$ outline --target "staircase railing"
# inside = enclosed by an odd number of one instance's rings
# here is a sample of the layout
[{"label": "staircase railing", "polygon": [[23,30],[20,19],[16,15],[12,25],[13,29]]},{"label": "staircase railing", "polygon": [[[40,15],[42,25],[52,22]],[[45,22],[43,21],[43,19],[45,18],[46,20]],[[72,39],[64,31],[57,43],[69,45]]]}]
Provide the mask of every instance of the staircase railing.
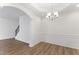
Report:
[{"label": "staircase railing", "polygon": [[15,36],[17,36],[17,35],[20,30],[20,25],[18,25],[15,31]]}]

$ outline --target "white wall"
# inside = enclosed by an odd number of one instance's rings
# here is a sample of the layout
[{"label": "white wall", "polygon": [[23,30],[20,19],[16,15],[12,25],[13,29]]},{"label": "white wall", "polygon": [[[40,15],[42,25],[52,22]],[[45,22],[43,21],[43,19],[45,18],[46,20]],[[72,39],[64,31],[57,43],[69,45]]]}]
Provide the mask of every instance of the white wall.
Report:
[{"label": "white wall", "polygon": [[31,36],[30,32],[31,34],[31,27],[30,29],[31,25],[31,23],[30,25],[31,19],[29,17],[24,15],[25,16],[21,16],[19,20],[20,28],[20,30],[16,37],[17,40],[20,40],[25,42],[29,42]]},{"label": "white wall", "polygon": [[79,23],[79,12],[74,12],[72,13],[71,13],[67,15],[66,15],[60,19],[58,19],[53,22],[47,20],[35,19],[36,18],[32,19],[31,19],[27,16],[23,16],[20,20],[20,31],[16,37],[17,39],[25,42],[30,44],[30,46],[32,46],[36,44],[41,41],[48,42],[54,44],[60,45],[73,48],[79,48],[79,25],[78,27]]},{"label": "white wall", "polygon": [[[18,34],[15,38],[18,40],[25,42],[30,44],[30,46],[33,46],[39,42],[41,41],[37,39],[39,38],[38,35],[34,34],[39,30],[40,23],[37,19],[37,21],[33,21],[36,19],[32,19],[27,15],[25,15],[21,17],[19,21],[20,26],[20,30]],[[35,26],[35,24],[36,24],[36,25]],[[36,26],[37,26],[37,27],[36,28]]]},{"label": "white wall", "polygon": [[[67,15],[66,15],[60,19],[58,19],[53,22],[46,20],[41,20],[41,22],[36,23],[35,21],[39,21],[38,20],[34,20],[34,26],[33,24],[34,27],[35,25],[34,29],[35,27],[35,31],[34,35],[35,33],[37,38],[38,36],[38,40],[39,40],[51,43],[60,45],[74,48],[79,48],[79,12],[74,12],[72,13],[71,13]],[[39,26],[40,24],[40,28]],[[37,28],[39,29],[36,29]]]},{"label": "white wall", "polygon": [[15,19],[10,19],[4,18],[0,18],[0,40],[5,39],[11,38],[15,37],[15,28],[16,30],[18,23],[19,25],[19,20]]}]

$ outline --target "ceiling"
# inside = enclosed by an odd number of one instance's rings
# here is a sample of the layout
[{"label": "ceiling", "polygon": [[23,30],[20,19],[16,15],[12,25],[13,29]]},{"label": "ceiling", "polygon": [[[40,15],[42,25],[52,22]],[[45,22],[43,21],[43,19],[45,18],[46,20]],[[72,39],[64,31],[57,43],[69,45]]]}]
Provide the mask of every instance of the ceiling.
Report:
[{"label": "ceiling", "polygon": [[4,6],[6,7],[0,8],[0,16],[1,18],[14,19],[19,19],[17,18],[25,13],[21,10],[14,7],[8,6]]},{"label": "ceiling", "polygon": [[63,16],[76,11],[79,11],[79,7],[75,6],[79,4],[75,3],[30,3],[26,4],[27,3],[23,4],[21,4],[25,6],[28,11],[29,9],[29,13],[32,14],[33,18],[35,16],[41,19],[44,19],[48,12],[49,13],[50,11],[50,13],[54,12],[58,12],[59,14],[59,16]]},{"label": "ceiling", "polygon": [[69,3],[32,3],[30,4],[38,10],[42,12],[49,12],[56,11],[60,11],[70,5]]},{"label": "ceiling", "polygon": [[0,3],[1,6],[5,6],[3,7],[1,7],[0,10],[0,17],[4,17],[15,18],[21,16],[25,14],[27,14],[32,17],[36,17],[42,19],[48,14],[46,13],[52,12],[50,13],[57,11],[58,12],[60,16],[62,16],[68,13],[70,13],[76,10],[77,12],[79,9],[79,8],[75,6],[78,4],[74,3],[14,3],[12,4],[3,4],[1,5]]}]

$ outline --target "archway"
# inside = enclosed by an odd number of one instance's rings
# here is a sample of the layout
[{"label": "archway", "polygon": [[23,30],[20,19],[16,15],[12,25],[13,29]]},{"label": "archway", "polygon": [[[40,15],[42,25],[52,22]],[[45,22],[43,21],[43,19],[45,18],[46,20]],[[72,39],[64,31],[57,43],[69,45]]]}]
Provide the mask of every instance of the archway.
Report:
[{"label": "archway", "polygon": [[11,6],[4,6],[0,8],[0,39],[6,39],[15,37],[19,28],[18,25],[19,27],[19,19],[22,18],[20,17],[24,15],[29,17],[30,18],[26,13],[18,8]]}]

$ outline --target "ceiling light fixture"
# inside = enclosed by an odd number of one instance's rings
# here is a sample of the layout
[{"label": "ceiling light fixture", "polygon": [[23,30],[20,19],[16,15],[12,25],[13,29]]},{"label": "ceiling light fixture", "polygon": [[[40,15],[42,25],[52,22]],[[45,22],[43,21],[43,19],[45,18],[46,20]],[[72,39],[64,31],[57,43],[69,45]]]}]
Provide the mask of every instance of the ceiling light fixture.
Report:
[{"label": "ceiling light fixture", "polygon": [[55,21],[53,20],[55,19],[59,16],[58,12],[52,12],[54,13],[49,12],[48,14],[47,12],[46,18],[49,20]]},{"label": "ceiling light fixture", "polygon": [[62,12],[60,11],[65,10],[63,9],[67,7],[71,4],[67,3],[32,3],[31,5],[43,14],[43,12],[45,16],[42,16],[43,19],[54,20],[58,18],[59,16],[59,12]]}]

